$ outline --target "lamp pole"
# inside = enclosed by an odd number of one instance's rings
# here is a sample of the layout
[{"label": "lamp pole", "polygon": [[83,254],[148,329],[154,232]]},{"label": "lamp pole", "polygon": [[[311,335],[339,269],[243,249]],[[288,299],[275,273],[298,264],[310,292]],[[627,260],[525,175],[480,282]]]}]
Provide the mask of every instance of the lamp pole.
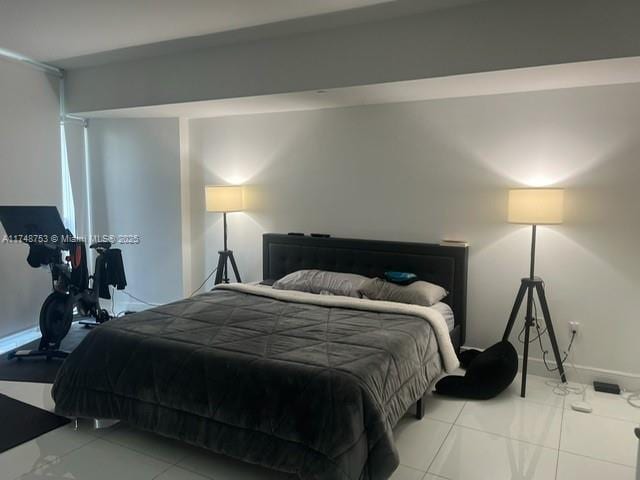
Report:
[{"label": "lamp pole", "polygon": [[[224,238],[224,251],[228,253],[227,242],[227,213],[223,211],[223,216]],[[227,260],[226,256],[224,262],[224,266],[223,279],[224,283],[229,283],[227,265]]]},{"label": "lamp pole", "polygon": [[537,225],[533,223],[532,228],[531,253],[530,266],[530,278],[532,281],[534,277],[535,263],[536,245]]}]

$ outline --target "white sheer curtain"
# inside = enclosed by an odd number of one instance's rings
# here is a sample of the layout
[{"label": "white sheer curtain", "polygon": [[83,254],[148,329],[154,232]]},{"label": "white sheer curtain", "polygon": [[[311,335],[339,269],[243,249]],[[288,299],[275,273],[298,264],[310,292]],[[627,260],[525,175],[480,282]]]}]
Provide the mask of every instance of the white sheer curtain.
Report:
[{"label": "white sheer curtain", "polygon": [[77,235],[76,228],[76,218],[75,205],[72,185],[69,162],[66,130],[66,126],[64,122],[61,122],[60,126],[61,148],[61,167],[62,189],[62,215],[64,224],[72,233]]},{"label": "white sheer curtain", "polygon": [[87,128],[79,121],[69,121],[64,123],[61,130],[62,141],[62,171],[63,215],[65,224],[77,237],[89,239],[91,233],[91,200],[89,188],[89,169]]}]

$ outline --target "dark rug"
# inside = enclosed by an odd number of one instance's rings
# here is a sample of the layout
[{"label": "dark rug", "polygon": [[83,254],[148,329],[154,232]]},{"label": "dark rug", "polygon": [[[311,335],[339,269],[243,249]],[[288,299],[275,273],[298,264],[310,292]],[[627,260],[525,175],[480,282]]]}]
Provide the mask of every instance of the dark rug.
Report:
[{"label": "dark rug", "polygon": [[[29,358],[8,360],[6,353],[0,356],[0,380],[7,381],[15,381],[45,383],[54,383],[59,368],[64,359]],[[69,352],[76,348],[90,330],[74,322],[69,332],[62,342],[61,349]],[[37,349],[39,344],[39,339],[18,348],[20,350],[28,350]]]},{"label": "dark rug", "polygon": [[0,424],[3,426],[0,429],[0,453],[33,439],[63,425],[67,424],[70,420],[14,399],[0,393]]}]

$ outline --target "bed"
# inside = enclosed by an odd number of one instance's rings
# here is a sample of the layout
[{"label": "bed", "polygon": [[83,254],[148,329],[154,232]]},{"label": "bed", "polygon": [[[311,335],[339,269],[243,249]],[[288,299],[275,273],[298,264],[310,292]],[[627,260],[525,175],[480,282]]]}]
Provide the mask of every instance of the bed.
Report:
[{"label": "bed", "polygon": [[263,237],[263,278],[275,280],[297,270],[311,268],[378,276],[391,269],[415,272],[420,279],[443,285],[450,293],[444,300],[453,312],[454,325],[451,330],[437,309],[361,299],[283,291],[257,285],[223,285],[213,291],[108,322],[92,331],[62,365],[52,391],[57,413],[72,417],[123,420],[134,426],[255,464],[298,475],[302,479],[376,480],[389,478],[399,461],[392,430],[400,418],[416,403],[420,412],[422,397],[441,372],[457,368],[456,350],[465,338],[467,249],[426,244],[268,234]]}]

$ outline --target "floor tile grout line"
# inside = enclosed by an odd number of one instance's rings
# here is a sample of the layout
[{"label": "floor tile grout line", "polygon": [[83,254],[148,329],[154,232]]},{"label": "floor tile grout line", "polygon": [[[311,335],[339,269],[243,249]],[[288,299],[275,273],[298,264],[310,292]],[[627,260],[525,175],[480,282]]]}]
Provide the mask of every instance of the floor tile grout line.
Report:
[{"label": "floor tile grout line", "polygon": [[628,468],[635,469],[636,467],[630,465],[612,461],[608,460],[604,460],[601,458],[594,457],[570,451],[564,450],[559,450],[559,453],[564,453],[580,457],[605,463],[609,464]]},{"label": "floor tile grout line", "polygon": [[557,450],[556,448],[531,442],[531,441],[514,438],[503,434],[491,432],[484,430],[459,424],[454,425],[456,426],[465,429],[483,433],[496,436],[510,440],[527,444],[535,447],[544,448],[548,450]]},{"label": "floor tile grout line", "polygon": [[555,479],[557,480],[558,479],[558,475],[560,456],[560,447],[562,443],[562,438],[564,419],[565,412],[565,408],[564,408],[566,400],[566,395],[563,399],[563,407],[560,422],[560,432],[558,442],[558,448],[556,451],[556,462]]},{"label": "floor tile grout line", "polygon": [[[181,468],[195,474],[215,480],[215,478],[180,464],[183,461],[191,454],[188,453],[173,463],[151,456],[140,451],[109,439],[105,437],[96,437],[91,440],[73,449],[61,456],[57,457],[59,459],[65,457],[75,451],[100,439],[104,440],[130,450],[138,454],[158,460],[168,464],[167,468],[154,477],[154,479],[158,477],[174,466]],[[443,478],[447,478],[428,472],[454,427],[455,426],[466,429],[506,438],[538,447],[553,450],[553,448],[523,440],[513,438],[508,436],[461,425],[456,424],[464,409],[469,402],[465,402],[463,406],[458,413],[453,423],[435,419],[430,420],[446,424],[450,426],[449,430],[446,436],[428,467],[424,476],[428,474],[434,475]],[[558,467],[559,455],[560,451],[574,455],[628,468],[634,468],[629,465],[611,461],[563,450],[556,448],[557,453],[556,476]],[[422,471],[417,469],[408,465],[403,466],[411,468],[417,471]],[[45,464],[46,465],[55,461],[55,459]],[[562,417],[565,415],[563,411]],[[561,435],[562,433],[562,425],[561,427]]]},{"label": "floor tile grout line", "polygon": [[517,399],[519,399],[523,402],[528,404],[532,404],[545,406],[547,407],[559,409],[564,408],[564,402],[560,405],[556,405],[549,403],[536,400],[534,400],[527,398],[521,398],[518,394]]},{"label": "floor tile grout line", "polygon": [[[172,463],[164,470],[154,477],[153,478],[152,480],[155,480],[165,473],[171,469],[176,467],[179,468],[183,468],[184,470],[191,471],[177,465],[184,460],[191,454],[187,453],[184,453],[186,454],[180,456],[176,462]],[[206,478],[211,478],[209,477],[201,474],[197,472],[191,472],[202,476]],[[185,445],[189,445],[187,444],[185,443]]]},{"label": "floor tile grout line", "polygon": [[[426,412],[423,418],[440,423],[443,423],[449,425],[453,424],[453,422],[448,421],[436,418],[431,417],[430,418]],[[412,418],[413,416],[413,414],[409,414],[411,415]]]},{"label": "floor tile grout line", "polygon": [[[506,403],[507,400],[512,400],[514,399],[521,402],[528,404],[532,404],[545,406],[551,408],[555,408],[557,409],[564,408],[564,402],[562,407],[548,403],[536,400],[532,400],[528,398],[521,398],[520,395],[512,395],[514,396],[502,397],[495,397],[502,401]],[[480,401],[466,402],[469,403],[476,403],[487,402],[480,399]]]},{"label": "floor tile grout line", "polygon": [[[455,425],[455,422],[459,417],[462,411],[468,402],[464,402],[460,410],[457,414],[453,422],[451,422],[431,417],[425,412],[424,418],[433,421],[451,426]],[[400,463],[402,466],[413,469],[417,471],[423,471],[411,465]],[[424,473],[429,473],[428,470]],[[449,431],[452,429],[450,427]],[[444,443],[444,439],[443,441],[442,443]]]},{"label": "floor tile grout line", "polygon": [[422,473],[424,477],[425,472],[426,473],[427,473],[426,471],[418,468],[400,463],[399,466],[399,467],[403,467],[407,469],[411,470],[417,473]]},{"label": "floor tile grout line", "polygon": [[169,470],[175,466],[175,464],[168,464],[166,468],[157,474],[158,475],[153,476],[151,480],[155,480],[164,474]]},{"label": "floor tile grout line", "polygon": [[[584,413],[575,411],[579,414],[586,416],[593,416],[606,419],[614,420],[631,424],[637,426],[640,422],[640,418],[639,421],[625,419],[608,415],[604,415],[591,412],[592,413]],[[570,407],[564,409],[568,411],[574,412],[574,410]]]},{"label": "floor tile grout line", "polygon": [[90,443],[96,440],[103,440],[111,444],[124,448],[133,452],[136,454],[158,461],[167,465],[165,469],[160,472],[151,479],[154,480],[165,473],[173,467],[178,467],[198,475],[215,480],[207,475],[200,473],[178,464],[183,461],[191,454],[186,453],[179,458],[174,462],[155,456],[150,455],[147,453],[118,442],[114,440],[110,440],[107,435],[101,437],[97,437],[89,443]]},{"label": "floor tile grout line", "polygon": [[429,475],[435,477],[439,479],[448,480],[452,480],[448,477],[446,477],[441,475],[428,472],[425,472],[424,476],[420,479],[423,480],[425,480],[428,474]]},{"label": "floor tile grout line", "polygon": [[439,454],[442,448],[446,442],[453,429],[455,425],[455,422],[466,405],[466,401],[465,403],[458,414],[458,415],[454,421],[454,423],[449,424],[450,426],[448,431],[446,435],[440,445],[433,458],[427,467],[426,471],[424,476],[429,473],[431,467],[435,461]]},{"label": "floor tile grout line", "polygon": [[[174,466],[176,466],[188,458],[191,454],[192,453],[186,453],[178,459],[174,464]],[[192,448],[193,448],[193,446],[185,443],[185,445],[187,445]]]},{"label": "floor tile grout line", "polygon": [[427,467],[425,474],[430,473],[430,470],[447,440],[453,429],[455,425],[456,424],[450,424],[450,427],[446,435],[440,445],[433,458]]},{"label": "floor tile grout line", "polygon": [[99,437],[98,439],[102,440],[111,444],[115,446],[124,448],[133,452],[137,454],[169,465],[173,465],[172,462],[158,456],[152,455],[146,452],[126,444],[121,443],[115,440],[112,440],[106,437]]},{"label": "floor tile grout line", "polygon": [[[98,438],[91,436],[93,438],[91,440],[76,447],[61,455],[55,455],[53,459],[46,461],[38,467],[31,468],[28,472],[19,475],[15,480],[17,480],[21,478],[29,473],[31,473],[40,468],[44,468],[48,467],[52,464],[66,457],[80,449],[98,440]],[[40,438],[47,434],[44,434],[31,440],[34,440]],[[23,443],[16,448],[26,444]],[[56,429],[51,432],[58,430],[60,429]],[[64,426],[59,428],[65,428]]]},{"label": "floor tile grout line", "polygon": [[[147,452],[138,449],[126,444],[117,441],[113,439],[109,439],[109,435],[105,434],[104,436],[96,438],[105,441],[113,445],[119,446],[132,451],[138,454],[155,460],[160,461],[171,466],[177,465],[180,462],[186,458],[189,454],[187,453],[180,457],[177,461],[173,462],[159,456],[152,455]],[[155,434],[160,438],[165,439],[161,435]],[[189,445],[185,443],[184,445]]]},{"label": "floor tile grout line", "polygon": [[426,471],[421,480],[423,480],[428,476],[426,475],[431,475],[435,476],[439,478],[447,479],[449,477],[444,477],[438,474],[431,473],[430,470],[447,440],[456,425],[456,423],[462,413],[462,412],[469,402],[464,402],[457,415],[450,427],[448,432],[437,451],[432,460],[428,466]]},{"label": "floor tile grout line", "polygon": [[458,420],[459,419],[461,415],[463,410],[465,409],[469,402],[467,401],[465,401],[462,406],[462,407],[456,416],[456,417],[453,422],[454,425],[456,425]]},{"label": "floor tile grout line", "polygon": [[[124,448],[132,451],[137,454],[168,464],[168,468],[162,472],[157,475],[154,479],[158,476],[162,474],[174,466],[185,469],[202,476],[207,476],[197,472],[193,471],[180,465],[178,465],[192,454],[189,452],[185,453],[178,458],[175,462],[169,461],[167,459],[161,458],[158,456],[154,456],[123,443],[121,443],[115,440],[110,440],[106,434],[104,437],[97,437],[110,443]],[[184,443],[184,446],[193,447],[187,443]],[[157,435],[161,438],[166,438],[159,435]]]},{"label": "floor tile grout line", "polygon": [[505,435],[487,431],[471,427],[456,424],[458,427],[479,432],[497,436],[511,440],[524,443],[533,446],[550,450],[556,450],[559,452],[567,453],[579,456],[612,464],[633,468],[635,468],[629,465],[617,462],[612,462],[612,461],[577,453],[560,448],[556,449],[555,448],[533,443],[529,441],[518,439],[513,438]]},{"label": "floor tile grout line", "polygon": [[174,465],[177,467],[187,471],[187,472],[194,473],[203,477],[207,478],[211,480],[217,480],[216,478],[206,473],[200,472],[193,468],[191,468],[185,465]]}]

